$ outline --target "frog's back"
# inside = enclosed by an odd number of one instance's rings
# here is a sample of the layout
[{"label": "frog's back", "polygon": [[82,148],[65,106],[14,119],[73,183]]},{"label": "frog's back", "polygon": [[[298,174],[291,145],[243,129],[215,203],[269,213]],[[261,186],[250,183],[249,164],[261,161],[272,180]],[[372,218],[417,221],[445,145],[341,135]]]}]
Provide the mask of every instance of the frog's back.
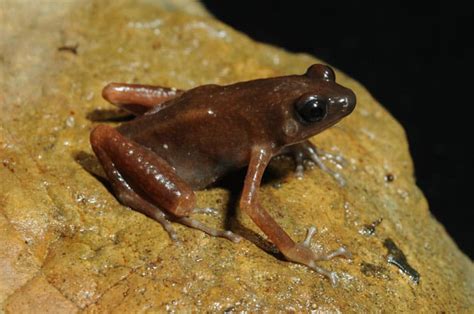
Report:
[{"label": "frog's back", "polygon": [[212,183],[229,171],[243,167],[247,165],[250,157],[250,151],[255,141],[261,141],[265,131],[254,117],[264,114],[265,104],[279,101],[280,89],[288,90],[297,95],[298,93],[288,80],[276,78],[246,82],[226,86],[210,85],[202,86],[188,91],[181,96],[170,101],[165,108],[154,113],[144,115],[122,125],[117,128],[122,134],[136,142],[150,149],[163,158],[176,169],[177,174],[195,189],[201,189]]}]

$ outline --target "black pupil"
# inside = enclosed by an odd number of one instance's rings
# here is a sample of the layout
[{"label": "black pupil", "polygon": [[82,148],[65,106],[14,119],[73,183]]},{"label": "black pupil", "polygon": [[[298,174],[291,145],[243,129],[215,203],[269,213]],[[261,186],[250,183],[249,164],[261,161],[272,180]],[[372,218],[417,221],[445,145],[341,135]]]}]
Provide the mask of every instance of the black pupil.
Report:
[{"label": "black pupil", "polygon": [[311,111],[310,115],[313,117],[322,117],[324,113],[323,109],[319,107],[313,107],[309,110]]},{"label": "black pupil", "polygon": [[317,99],[312,99],[303,103],[299,106],[298,105],[297,110],[302,119],[303,118],[306,122],[316,122],[321,120],[325,117],[326,113],[326,106],[325,102],[322,101]]}]

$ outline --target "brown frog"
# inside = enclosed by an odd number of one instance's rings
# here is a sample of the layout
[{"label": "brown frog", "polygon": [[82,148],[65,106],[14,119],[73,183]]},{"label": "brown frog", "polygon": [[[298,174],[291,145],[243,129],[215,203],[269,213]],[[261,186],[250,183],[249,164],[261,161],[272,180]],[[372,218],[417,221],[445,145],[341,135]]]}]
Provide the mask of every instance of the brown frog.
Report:
[{"label": "brown frog", "polygon": [[213,236],[223,237],[236,242],[241,240],[240,236],[230,231],[215,230],[190,217],[193,213],[206,210],[195,208],[196,198],[194,191],[205,188],[230,171],[247,166],[247,172],[240,201],[240,207],[278,248],[288,261],[303,264],[328,277],[334,285],[338,275],[317,266],[316,261],[331,259],[336,256],[351,257],[345,246],[326,254],[317,254],[310,249],[310,241],[316,229],[310,227],[306,239],[301,243],[295,243],[289,236],[258,202],[257,195],[263,174],[272,157],[284,154],[293,154],[297,167],[297,175],[301,176],[305,158],[313,161],[343,184],[342,178],[323,164],[319,152],[307,139],[330,127],[352,112],[357,101],[353,91],[337,84],[333,70],[328,66],[316,64],[308,68],[305,74],[253,80],[225,86],[205,85],[186,91],[156,86],[111,83],[104,88],[103,95],[106,100],[136,115],[136,118],[115,128],[104,125],[97,126],[92,132],[90,138],[92,147],[104,169],[117,198],[121,203],[150,217],[161,223],[172,239],[178,239],[170,220],[201,230]]}]

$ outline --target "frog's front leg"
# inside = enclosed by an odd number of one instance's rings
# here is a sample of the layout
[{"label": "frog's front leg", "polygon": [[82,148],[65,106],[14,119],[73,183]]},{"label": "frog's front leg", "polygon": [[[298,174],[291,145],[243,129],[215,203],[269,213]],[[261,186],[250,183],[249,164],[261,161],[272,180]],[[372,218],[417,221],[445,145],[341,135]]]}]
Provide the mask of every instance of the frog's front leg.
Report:
[{"label": "frog's front leg", "polygon": [[324,162],[324,160],[329,160],[336,164],[337,168],[342,168],[347,162],[342,156],[329,153],[317,148],[308,140],[304,141],[305,142],[295,144],[290,146],[285,149],[284,153],[288,154],[292,154],[294,158],[296,166],[295,172],[295,176],[299,178],[303,178],[304,166],[304,160],[308,160],[316,164],[323,171],[330,175],[338,182],[340,186],[345,186],[346,182],[343,176],[338,172],[333,170],[327,166]]},{"label": "frog's front leg", "polygon": [[136,115],[141,115],[151,110],[156,111],[163,109],[166,102],[183,94],[183,90],[172,88],[157,86],[137,84],[115,83],[111,83],[104,87],[102,94],[103,98],[109,102],[119,107]]},{"label": "frog's front leg", "polygon": [[188,217],[194,210],[196,201],[195,194],[185,181],[179,178],[171,166],[163,159],[151,151],[124,137],[114,128],[100,124],[92,131],[90,140],[93,149],[103,167],[115,193],[120,202],[156,220],[161,223],[172,239],[176,240],[177,236],[169,220],[173,220],[202,231],[214,236],[223,237],[235,242],[239,241],[240,237],[229,231],[222,231],[213,229],[195,220]]},{"label": "frog's front leg", "polygon": [[340,256],[351,257],[350,253],[343,247],[340,248],[327,254],[318,254],[312,251],[310,247],[310,241],[316,229],[309,228],[307,238],[301,243],[295,243],[290,237],[268,213],[268,212],[259,205],[257,198],[257,194],[264,171],[268,164],[271,158],[270,150],[265,147],[254,148],[251,154],[251,158],[248,169],[240,202],[240,206],[250,217],[253,221],[268,237],[273,242],[286,258],[287,260],[305,265],[319,273],[328,277],[335,286],[337,282],[337,276],[336,274],[318,266],[317,262],[323,260],[329,260],[336,256]]}]

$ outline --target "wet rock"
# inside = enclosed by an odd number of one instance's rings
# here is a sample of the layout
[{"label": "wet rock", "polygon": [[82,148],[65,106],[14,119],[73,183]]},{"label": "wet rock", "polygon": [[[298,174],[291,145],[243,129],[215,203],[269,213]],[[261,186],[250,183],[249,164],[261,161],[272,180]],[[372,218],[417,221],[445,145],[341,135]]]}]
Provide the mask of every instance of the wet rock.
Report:
[{"label": "wet rock", "polygon": [[[200,219],[211,225],[222,227],[227,220],[226,213],[236,212],[230,223],[250,239],[237,244],[176,225],[182,245],[173,244],[159,224],[119,204],[101,179],[102,172],[89,146],[89,131],[98,123],[119,124],[109,118],[118,113],[100,97],[101,87],[112,81],[135,82],[165,85],[186,89],[205,83],[223,84],[262,77],[304,72],[308,65],[319,61],[309,55],[295,54],[255,42],[212,18],[195,1],[69,1],[52,4],[8,1],[1,14],[0,65],[0,106],[2,110],[0,133],[0,306],[6,313],[38,310],[62,312],[91,311],[135,312],[144,310],[165,311],[220,311],[233,310],[332,311],[441,312],[473,311],[474,271],[472,262],[461,253],[442,227],[430,214],[425,198],[416,186],[404,131],[362,86],[339,71],[337,81],[357,92],[358,106],[350,118],[311,140],[326,151],[342,154],[349,163],[342,171],[348,182],[343,189],[330,177],[316,168],[307,171],[303,180],[294,179],[289,160],[274,161],[269,170],[276,179],[267,179],[261,191],[260,202],[296,240],[304,239],[304,228],[315,224],[319,229],[314,249],[335,248],[344,243],[354,253],[353,261],[340,259],[320,264],[339,272],[340,286],[334,289],[327,280],[305,267],[285,262],[266,241],[256,226],[235,207],[237,189],[218,186],[198,193],[198,206],[213,206],[223,213],[216,216],[200,215]],[[383,240],[391,238],[403,251],[410,264],[422,277],[416,286],[395,267],[387,263]],[[359,233],[368,222],[377,221],[381,216],[384,220],[369,237]],[[241,178],[237,176],[230,186],[239,186]]]}]

